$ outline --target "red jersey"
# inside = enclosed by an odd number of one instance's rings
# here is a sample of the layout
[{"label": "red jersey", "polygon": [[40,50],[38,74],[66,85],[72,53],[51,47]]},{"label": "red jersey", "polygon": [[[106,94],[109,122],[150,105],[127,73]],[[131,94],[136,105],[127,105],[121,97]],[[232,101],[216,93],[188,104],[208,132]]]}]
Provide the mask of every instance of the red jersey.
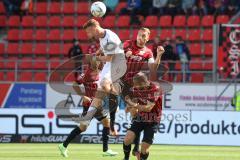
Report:
[{"label": "red jersey", "polygon": [[85,89],[85,96],[90,97],[90,98],[94,97],[97,90],[97,85],[96,80],[97,82],[99,78],[99,74],[95,71],[90,68],[89,68],[85,71],[86,72],[82,74],[78,77],[77,82],[79,84],[83,84]]},{"label": "red jersey", "polygon": [[148,100],[149,101],[155,103],[155,104],[151,111],[149,112],[139,112],[138,116],[144,121],[147,122],[160,122],[161,115],[162,109],[162,98],[161,91],[158,86],[154,85],[156,84],[151,83],[151,85],[141,89],[135,88],[134,87],[132,91],[133,99],[135,100],[141,105],[146,105]]},{"label": "red jersey", "polygon": [[88,54],[96,54],[96,52],[99,48],[100,47],[98,43],[94,44],[93,44],[88,47]]},{"label": "red jersey", "polygon": [[129,51],[133,52],[132,53],[132,55],[128,57],[126,57],[127,61],[127,70],[124,76],[123,75],[123,80],[129,83],[130,84],[132,84],[133,78],[138,72],[140,72],[144,64],[144,63],[148,62],[153,63],[154,59],[153,58],[153,54],[151,50],[147,47],[146,46],[142,48],[137,46],[136,41],[137,40],[128,40],[124,42],[123,46],[125,54]]}]

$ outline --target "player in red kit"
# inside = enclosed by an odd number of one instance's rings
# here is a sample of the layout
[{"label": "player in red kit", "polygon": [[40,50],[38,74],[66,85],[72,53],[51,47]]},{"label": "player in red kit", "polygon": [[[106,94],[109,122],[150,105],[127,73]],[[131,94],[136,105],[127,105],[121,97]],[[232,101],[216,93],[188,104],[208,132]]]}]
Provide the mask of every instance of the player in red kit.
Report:
[{"label": "player in red kit", "polygon": [[[75,90],[77,93],[81,93],[82,88],[84,88],[84,92],[85,94],[86,95],[82,96],[83,100],[82,104],[83,108],[83,111],[81,115],[82,116],[86,115],[91,104],[92,100],[95,96],[95,94],[97,91],[98,85],[97,87],[97,82],[99,79],[99,70],[102,68],[100,63],[95,61],[96,62],[90,61],[88,66],[85,72],[79,76],[78,77],[76,83],[79,84],[73,86]],[[108,148],[108,143],[109,137],[110,131],[109,133],[110,127],[110,122],[108,117],[108,113],[103,111],[103,109],[98,109],[98,111],[94,114],[94,118],[95,118],[103,124],[102,136],[103,146],[103,156],[114,156],[118,154],[118,153],[113,151]],[[68,157],[67,150],[67,148],[70,142],[77,136],[82,133],[87,129],[90,124],[91,120],[87,120],[85,121],[80,121],[80,126],[76,126],[71,132],[63,143],[59,145],[59,149],[61,153],[64,157]],[[78,85],[83,85],[83,87],[79,87]],[[78,94],[81,95],[83,94]]]},{"label": "player in red kit", "polygon": [[159,87],[155,84],[147,80],[147,76],[141,72],[136,74],[133,78],[133,87],[131,91],[131,96],[126,96],[127,107],[127,111],[129,111],[133,117],[132,123],[125,137],[123,147],[124,153],[125,155],[124,160],[129,160],[130,153],[131,149],[131,145],[135,138],[143,131],[143,136],[140,155],[140,160],[147,160],[149,153],[149,148],[153,142],[154,134],[157,130],[157,128],[160,122],[162,109],[162,93]]},{"label": "player in red kit", "polygon": [[[153,73],[156,73],[158,67],[160,63],[162,54],[164,53],[164,48],[160,45],[157,49],[157,54],[156,59],[154,59],[152,51],[145,44],[149,41],[150,31],[148,28],[143,27],[139,29],[136,40],[128,40],[124,42],[123,46],[125,54],[127,61],[127,71],[123,77],[121,78],[122,92],[122,97],[125,101],[125,97],[130,94],[130,90],[128,90],[132,87],[133,83],[133,77],[142,70],[145,65],[147,64],[150,71],[150,76],[152,72]],[[139,138],[137,135],[135,142],[135,146],[133,150],[133,155],[136,155],[138,152],[139,142]]]}]

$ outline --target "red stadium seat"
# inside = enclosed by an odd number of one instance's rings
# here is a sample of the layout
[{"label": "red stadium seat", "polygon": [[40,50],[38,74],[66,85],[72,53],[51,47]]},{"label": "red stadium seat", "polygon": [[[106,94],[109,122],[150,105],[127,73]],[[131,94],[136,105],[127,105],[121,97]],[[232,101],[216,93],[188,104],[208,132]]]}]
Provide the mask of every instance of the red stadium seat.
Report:
[{"label": "red stadium seat", "polygon": [[144,21],[144,26],[149,27],[157,27],[158,25],[158,17],[156,16],[147,16],[145,22]]},{"label": "red stadium seat", "polygon": [[77,10],[79,14],[89,14],[89,9],[90,7],[88,2],[80,2],[79,1]]},{"label": "red stadium seat", "polygon": [[4,73],[2,72],[0,72],[0,81],[3,81],[4,79]]},{"label": "red stadium seat", "polygon": [[83,30],[79,30],[78,33],[78,39],[81,40],[85,41],[89,39],[88,38],[86,32]]},{"label": "red stadium seat", "polygon": [[6,74],[6,79],[4,80],[8,81],[12,81],[11,82],[15,81],[15,72],[13,71],[8,71]]},{"label": "red stadium seat", "polygon": [[219,15],[216,20],[216,23],[219,24],[225,24],[229,22],[229,16],[225,15]]},{"label": "red stadium seat", "polygon": [[38,2],[37,1],[36,6],[35,12],[38,14],[46,14],[48,11],[48,2]]},{"label": "red stadium seat", "polygon": [[129,27],[130,25],[130,17],[128,16],[120,16],[117,21],[117,26],[120,27]]},{"label": "red stadium seat", "polygon": [[50,69],[54,69],[58,67],[61,63],[61,61],[59,57],[51,57],[50,60]]},{"label": "red stadium seat", "polygon": [[18,16],[11,16],[8,21],[7,23],[9,27],[19,27],[20,23],[20,17]]},{"label": "red stadium seat", "polygon": [[172,25],[172,17],[167,15],[165,16],[161,16],[160,19],[159,23],[160,27],[171,27]]},{"label": "red stadium seat", "polygon": [[4,62],[3,57],[0,57],[0,68],[4,68]]},{"label": "red stadium seat", "polygon": [[138,29],[134,29],[132,32],[132,39],[136,39],[137,37],[138,32],[139,30]]},{"label": "red stadium seat", "polygon": [[33,44],[31,43],[23,43],[21,46],[20,51],[19,52],[24,55],[25,54],[32,55],[33,53]]},{"label": "red stadium seat", "polygon": [[73,40],[75,37],[75,35],[74,30],[64,30],[62,38],[62,40],[67,41]]},{"label": "red stadium seat", "polygon": [[51,18],[50,16],[49,25],[51,27],[60,27],[61,25],[61,17],[59,16],[52,16]]},{"label": "red stadium seat", "polygon": [[173,25],[176,27],[185,27],[186,25],[186,17],[181,15],[177,15],[179,16],[175,16],[173,21]]},{"label": "red stadium seat", "polygon": [[103,21],[103,26],[107,28],[111,28],[115,27],[116,16],[106,16]]},{"label": "red stadium seat", "polygon": [[127,4],[126,2],[119,2],[119,3],[115,9],[115,13],[120,13],[121,9],[126,8]]},{"label": "red stadium seat", "polygon": [[234,22],[234,24],[240,24],[240,18],[237,18]]},{"label": "red stadium seat", "polygon": [[14,57],[8,57],[8,58],[4,60],[5,64],[4,68],[11,69],[15,69],[17,66],[18,59],[15,55]]},{"label": "red stadium seat", "polygon": [[193,30],[189,30],[188,35],[188,40],[191,41],[200,41],[201,36],[200,31],[199,29],[191,29]]},{"label": "red stadium seat", "polygon": [[213,39],[213,30],[211,29],[205,29],[203,32],[202,36],[202,40],[207,41],[212,41]]},{"label": "red stadium seat", "polygon": [[47,53],[47,48],[48,48],[46,43],[37,43],[34,51],[34,54],[42,55],[46,55]]},{"label": "red stadium seat", "polygon": [[51,3],[49,13],[54,14],[60,14],[61,12],[61,2],[60,1],[58,2],[53,2]]},{"label": "red stadium seat", "polygon": [[72,2],[64,2],[63,5],[63,13],[66,14],[74,14],[76,10],[75,9],[74,1]]},{"label": "red stadium seat", "polygon": [[5,27],[7,23],[6,24],[7,19],[6,21],[6,16],[4,15],[5,16],[0,16],[0,27]]},{"label": "red stadium seat", "polygon": [[195,59],[192,58],[191,62],[190,60],[190,70],[203,70],[202,62],[202,58],[193,58]]},{"label": "red stadium seat", "polygon": [[32,42],[34,35],[33,30],[31,29],[24,29],[23,31],[22,29],[21,38],[22,40],[26,41],[30,41],[31,40]]},{"label": "red stadium seat", "polygon": [[36,19],[36,25],[35,23],[36,27],[47,27],[48,23],[48,18],[45,16],[37,16]]},{"label": "red stadium seat", "polygon": [[[5,53],[5,45],[2,43],[0,43],[0,55],[6,54]],[[1,69],[1,65],[0,67]]]},{"label": "red stadium seat", "polygon": [[152,29],[150,35],[150,40],[154,40],[155,37],[158,37],[158,30],[156,29]]},{"label": "red stadium seat", "polygon": [[214,23],[214,17],[211,15],[206,15],[205,17],[204,15],[201,21],[201,25],[204,27],[212,27]]},{"label": "red stadium seat", "polygon": [[79,16],[77,19],[77,27],[83,27],[84,23],[88,21],[86,20],[90,19],[86,16]]},{"label": "red stadium seat", "polygon": [[72,43],[64,43],[63,48],[63,53],[64,55],[68,55],[68,53],[70,49],[73,45]]},{"label": "red stadium seat", "polygon": [[161,40],[165,40],[166,38],[170,38],[171,40],[172,36],[172,30],[170,29],[163,29],[162,31],[161,29],[160,38]]},{"label": "red stadium seat", "polygon": [[19,61],[18,66],[20,69],[32,69],[33,67],[33,59],[28,57],[24,58],[23,58]]},{"label": "red stadium seat", "polygon": [[198,16],[192,16],[188,17],[187,23],[188,27],[199,27],[200,23],[200,17]]},{"label": "red stadium seat", "polygon": [[213,54],[213,48],[212,43],[205,43],[204,46],[204,54],[208,56],[212,56]]},{"label": "red stadium seat", "polygon": [[203,83],[204,81],[204,74],[202,73],[192,73],[191,76],[191,82],[194,83]]},{"label": "red stadium seat", "polygon": [[8,43],[7,52],[8,54],[12,54],[17,55],[19,54],[19,44],[17,43]]},{"label": "red stadium seat", "polygon": [[183,40],[186,40],[187,34],[186,29],[176,29],[175,32],[175,37],[179,36],[182,37]]},{"label": "red stadium seat", "polygon": [[34,25],[34,21],[32,16],[24,16],[22,22],[21,23],[22,27],[33,27]]},{"label": "red stadium seat", "polygon": [[119,38],[123,41],[130,39],[130,33],[129,29],[123,29],[119,30],[118,34]]},{"label": "red stadium seat", "polygon": [[26,72],[20,72],[18,75],[18,81],[25,82],[31,82],[33,79],[33,73],[29,71],[24,71]]},{"label": "red stadium seat", "polygon": [[203,65],[205,71],[206,70],[213,70],[213,66],[212,59],[210,61],[212,62],[204,63],[204,67]]},{"label": "red stadium seat", "polygon": [[89,44],[81,44],[81,46],[83,53],[87,53],[88,52],[88,48]]},{"label": "red stadium seat", "polygon": [[60,55],[58,56],[62,55],[62,53],[60,47],[61,45],[58,43],[51,43],[49,49],[48,53],[51,55]]},{"label": "red stadium seat", "polygon": [[34,81],[39,82],[46,82],[47,80],[47,73],[43,72],[38,72],[36,73],[35,73],[34,77]]},{"label": "red stadium seat", "polygon": [[5,8],[2,1],[1,3],[0,1],[0,14],[4,14],[5,12]]},{"label": "red stadium seat", "polygon": [[12,29],[8,31],[8,34],[7,39],[10,41],[19,41],[20,39],[20,33],[18,29]]},{"label": "red stadium seat", "polygon": [[33,68],[34,69],[43,69],[47,70],[48,68],[48,63],[47,59],[43,57],[38,57],[40,58],[37,58],[32,61],[34,61],[33,65],[34,63]]},{"label": "red stadium seat", "polygon": [[63,21],[63,22],[62,26],[65,27],[74,27],[75,25],[75,20],[73,16],[64,16]]},{"label": "red stadium seat", "polygon": [[201,55],[202,51],[201,53],[202,48],[201,50],[201,44],[197,43],[194,43],[189,45],[190,54],[195,55]]},{"label": "red stadium seat", "polygon": [[47,38],[51,41],[59,41],[61,38],[61,33],[59,29],[52,29],[54,30],[50,30],[49,37]]},{"label": "red stadium seat", "polygon": [[38,41],[46,41],[47,39],[48,34],[46,29],[40,29],[36,31],[36,34],[35,39]]}]

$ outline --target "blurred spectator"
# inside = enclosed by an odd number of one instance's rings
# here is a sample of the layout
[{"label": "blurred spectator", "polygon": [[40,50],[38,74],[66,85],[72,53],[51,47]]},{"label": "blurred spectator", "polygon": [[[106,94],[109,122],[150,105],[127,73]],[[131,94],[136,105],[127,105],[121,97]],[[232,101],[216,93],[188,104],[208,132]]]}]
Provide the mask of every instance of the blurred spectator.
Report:
[{"label": "blurred spectator", "polygon": [[174,51],[174,48],[171,42],[170,38],[167,38],[163,45],[165,50],[165,52],[162,57],[162,60],[167,61],[168,61],[168,65],[170,73],[169,72],[169,77],[172,82],[175,78],[175,74],[174,73],[175,69],[176,61],[178,58],[178,57]]},{"label": "blurred spectator", "polygon": [[21,12],[22,16],[24,14],[32,13],[33,9],[33,4],[32,0],[23,0],[22,4],[21,5]]},{"label": "blurred spectator", "polygon": [[82,69],[82,62],[81,64],[82,56],[82,50],[79,44],[79,41],[77,39],[73,39],[73,45],[70,49],[68,53],[68,58],[71,58],[76,57],[74,58],[75,64],[75,75],[74,73],[76,80],[78,76],[78,73],[80,73]]},{"label": "blurred spectator", "polygon": [[140,10],[140,14],[144,16],[145,17],[149,15],[150,8],[152,7],[152,0],[141,0],[142,2]]},{"label": "blurred spectator", "polygon": [[225,12],[225,6],[223,2],[223,0],[214,0],[213,5],[212,9],[213,7],[213,13],[215,16],[224,14]]},{"label": "blurred spectator", "polygon": [[195,0],[182,0],[182,9],[184,12],[184,13],[189,15],[192,14],[192,11],[195,4]]},{"label": "blurred spectator", "polygon": [[182,6],[181,8],[182,2],[182,0],[168,0],[168,2],[167,7],[168,5],[167,13],[172,16],[174,16],[181,13],[181,10]]},{"label": "blurred spectator", "polygon": [[206,0],[196,0],[195,5],[195,7],[193,9],[194,13],[201,16],[208,15],[210,13],[209,10],[209,6]]},{"label": "blurred spectator", "polygon": [[3,4],[4,4],[6,10],[7,16],[10,16],[14,14],[18,14],[20,13],[20,9],[22,2],[22,0],[3,0]]},{"label": "blurred spectator", "polygon": [[191,59],[188,47],[187,46],[183,40],[182,41],[182,37],[178,36],[177,38],[176,36],[176,52],[178,56],[181,63],[181,69],[183,73],[183,81],[189,82],[190,78],[190,72],[189,63]]},{"label": "blurred spectator", "polygon": [[150,13],[156,15],[156,14],[159,15],[164,15],[166,12],[166,8],[168,1],[169,0],[153,0],[152,3],[152,7]]},{"label": "blurred spectator", "polygon": [[103,3],[106,5],[107,9],[106,16],[109,12],[113,12],[118,4],[119,2],[119,0],[103,0]]},{"label": "blurred spectator", "polygon": [[158,36],[157,37],[156,36],[152,45],[153,55],[155,59],[157,55],[157,50],[158,46],[161,46],[162,45]]},{"label": "blurred spectator", "polygon": [[229,0],[228,3],[226,10],[226,12],[229,16],[233,16],[234,15],[239,11],[240,7],[240,0]]},{"label": "blurred spectator", "polygon": [[142,2],[141,0],[128,0],[127,5],[127,7],[122,9],[121,12],[121,14],[125,14],[130,15],[131,21],[130,19],[130,24],[138,24],[140,25],[141,23],[138,17],[136,16],[141,12]]}]

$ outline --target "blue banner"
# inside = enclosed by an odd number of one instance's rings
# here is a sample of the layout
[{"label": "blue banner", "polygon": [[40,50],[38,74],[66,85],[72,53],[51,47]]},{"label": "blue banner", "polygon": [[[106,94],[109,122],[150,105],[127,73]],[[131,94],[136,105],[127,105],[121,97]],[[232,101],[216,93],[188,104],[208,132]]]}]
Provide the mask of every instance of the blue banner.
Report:
[{"label": "blue banner", "polygon": [[5,108],[46,108],[46,84],[37,84],[31,83],[27,84],[15,83],[12,88],[4,107]]}]

